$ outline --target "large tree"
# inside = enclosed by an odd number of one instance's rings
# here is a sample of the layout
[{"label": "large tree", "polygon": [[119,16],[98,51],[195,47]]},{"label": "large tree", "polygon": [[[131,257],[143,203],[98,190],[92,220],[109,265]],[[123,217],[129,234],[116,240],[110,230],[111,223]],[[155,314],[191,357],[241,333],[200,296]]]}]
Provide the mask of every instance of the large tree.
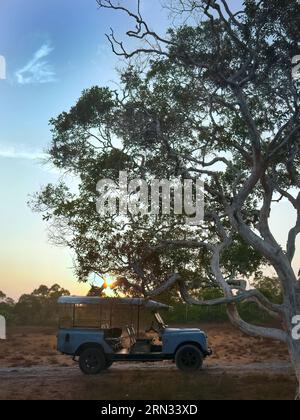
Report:
[{"label": "large tree", "polygon": [[[76,106],[52,120],[53,141],[49,152],[53,163],[59,168],[75,174],[79,190],[72,192],[63,181],[58,186],[48,185],[35,199],[35,207],[43,212],[46,220],[51,221],[54,239],[71,247],[77,255],[76,273],[81,280],[86,280],[90,273],[112,273],[119,276],[118,285],[131,292],[153,297],[176,285],[184,301],[196,305],[226,304],[230,321],[247,334],[280,340],[287,344],[297,377],[300,383],[300,341],[293,338],[293,318],[300,313],[300,285],[293,267],[297,237],[300,232],[300,183],[299,172],[300,156],[299,141],[300,125],[299,90],[292,71],[293,57],[298,53],[300,6],[297,0],[245,0],[238,10],[224,0],[175,0],[167,2],[171,12],[186,15],[183,23],[167,31],[165,35],[154,32],[142,17],[139,0],[135,10],[128,10],[126,1],[97,0],[100,7],[125,13],[133,22],[133,28],[127,31],[128,45],[112,31],[108,37],[115,53],[131,61],[122,74],[119,88],[114,91],[107,88],[95,87],[84,91]],[[101,177],[117,180],[122,170],[127,170],[130,178],[158,179],[176,177],[193,180],[201,176],[205,181],[206,209],[204,222],[198,227],[188,227],[179,215],[163,216],[131,215],[125,218],[110,215],[99,217],[95,209],[97,198],[95,186]],[[240,282],[234,282],[235,276],[248,277],[260,268],[262,264],[274,267],[284,296],[281,304],[273,303],[257,290],[239,290]],[[270,219],[272,208],[283,199],[287,200],[296,213],[296,223],[288,233],[287,249],[282,248],[271,232]],[[269,328],[250,325],[240,318],[236,305],[238,301],[253,301],[277,319],[281,328]],[[211,301],[197,300],[197,291],[203,284],[220,288],[224,297]]]}]

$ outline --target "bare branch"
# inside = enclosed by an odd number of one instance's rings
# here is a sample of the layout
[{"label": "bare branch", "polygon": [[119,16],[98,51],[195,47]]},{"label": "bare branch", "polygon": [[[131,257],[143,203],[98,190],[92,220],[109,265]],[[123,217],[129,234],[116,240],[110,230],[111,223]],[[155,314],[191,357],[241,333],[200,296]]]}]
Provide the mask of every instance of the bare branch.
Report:
[{"label": "bare branch", "polygon": [[[124,46],[123,42],[117,40],[113,30],[111,27],[111,33],[106,35],[107,38],[111,45],[113,53],[118,56],[122,56],[128,59],[141,53],[156,54],[168,56],[168,53],[161,48],[161,44],[167,46],[173,45],[172,41],[162,37],[155,32],[149,29],[148,25],[141,15],[140,8],[140,0],[137,0],[137,13],[133,12],[126,7],[116,4],[111,0],[96,0],[100,8],[110,9],[123,12],[135,21],[136,25],[136,29],[127,31],[126,35],[130,38],[135,38],[139,40],[145,40],[150,47],[151,48],[139,48],[129,53]],[[154,48],[152,43],[148,40],[152,38],[156,45]]]},{"label": "bare branch", "polygon": [[[277,155],[280,150],[284,149],[295,137],[299,132],[300,134],[300,125],[298,125],[292,129],[279,144],[277,141],[272,144],[272,148],[270,150],[269,157],[271,158]],[[281,132],[279,133],[278,134],[278,138],[279,140],[283,132]],[[295,141],[299,141],[298,137]]]},{"label": "bare branch", "polygon": [[155,248],[156,249],[168,247],[173,248],[179,248],[192,249],[205,248],[211,250],[213,249],[213,246],[207,243],[191,240],[178,240],[176,241],[161,241],[161,245]]},{"label": "bare branch", "polygon": [[203,167],[209,167],[214,165],[217,163],[223,163],[228,166],[231,166],[231,162],[227,159],[224,157],[216,157],[211,160],[212,161],[206,162],[204,161],[206,160],[201,160],[194,158],[195,157],[184,155],[186,156],[182,156],[182,158],[187,160],[190,162],[196,163],[202,166]]},{"label": "bare branch", "polygon": [[289,259],[290,262],[292,262],[294,258],[296,250],[296,241],[297,237],[300,233],[300,193],[299,193],[296,201],[297,205],[297,218],[295,226],[291,229],[288,236],[287,249],[287,255]]},{"label": "bare branch", "polygon": [[[118,56],[121,56],[126,58],[127,59],[131,58],[141,53],[156,54],[164,56],[168,56],[168,54],[164,51],[160,49],[150,48],[139,48],[131,52],[126,51],[123,42],[118,41],[115,37],[113,29],[111,29],[111,34],[106,36],[111,45],[113,53]],[[117,45],[119,48],[119,52],[116,48]]]},{"label": "bare branch", "polygon": [[259,230],[263,238],[274,246],[276,246],[276,241],[270,230],[269,223],[270,214],[271,210],[271,205],[273,197],[274,189],[269,179],[264,175],[261,180],[264,191],[263,205],[260,212]]},{"label": "bare branch", "polygon": [[[251,50],[247,44],[241,40],[233,29],[230,23],[223,14],[222,10],[220,6],[216,1],[204,0],[205,4],[206,2],[208,6],[209,7],[217,11],[218,14],[220,19],[223,23],[226,30],[229,35],[234,42],[245,51],[249,51]],[[227,9],[229,10],[229,8],[227,5]]]},{"label": "bare branch", "polygon": [[206,300],[200,300],[192,297],[188,291],[185,283],[180,274],[175,273],[165,280],[161,286],[151,291],[147,292],[141,287],[128,281],[126,278],[119,278],[115,284],[116,285],[134,289],[145,297],[152,298],[159,296],[166,291],[172,288],[177,284],[183,301],[191,305],[210,307],[247,301],[252,301],[257,303],[262,308],[267,311],[273,316],[279,318],[282,313],[282,306],[270,303],[261,293],[256,290],[251,290],[240,294],[222,298]]},{"label": "bare branch", "polygon": [[228,305],[227,312],[231,322],[235,326],[248,335],[255,337],[262,337],[266,338],[280,341],[288,344],[288,337],[287,333],[282,330],[277,329],[273,328],[268,328],[251,325],[247,323],[241,319],[234,304]]},{"label": "bare branch", "polygon": [[244,120],[247,124],[253,148],[254,153],[253,158],[255,161],[260,156],[261,150],[261,136],[258,130],[255,122],[251,114],[243,92],[240,87],[233,87],[232,90],[236,97],[240,107],[241,112],[243,116]]},{"label": "bare branch", "polygon": [[222,3],[224,7],[226,12],[230,18],[230,22],[228,23],[232,23],[231,22],[238,27],[243,30],[244,27],[243,24],[236,19],[236,15],[237,17],[240,13],[244,13],[242,11],[235,13],[233,13],[230,9],[228,4],[226,0],[221,0]]}]

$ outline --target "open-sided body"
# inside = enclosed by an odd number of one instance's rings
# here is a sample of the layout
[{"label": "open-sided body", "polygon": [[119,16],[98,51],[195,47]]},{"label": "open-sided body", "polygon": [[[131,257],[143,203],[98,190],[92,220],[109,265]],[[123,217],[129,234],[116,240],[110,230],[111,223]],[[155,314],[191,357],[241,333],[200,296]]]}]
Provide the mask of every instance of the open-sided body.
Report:
[{"label": "open-sided body", "polygon": [[60,325],[58,337],[58,352],[73,356],[74,360],[78,359],[81,370],[86,374],[97,374],[109,367],[115,362],[128,361],[148,361],[175,360],[178,368],[185,371],[193,371],[199,369],[202,365],[204,358],[210,355],[211,351],[208,345],[206,334],[198,329],[187,328],[179,329],[166,326],[159,311],[169,310],[168,306],[154,301],[137,298],[63,297],[59,299],[60,309]]}]

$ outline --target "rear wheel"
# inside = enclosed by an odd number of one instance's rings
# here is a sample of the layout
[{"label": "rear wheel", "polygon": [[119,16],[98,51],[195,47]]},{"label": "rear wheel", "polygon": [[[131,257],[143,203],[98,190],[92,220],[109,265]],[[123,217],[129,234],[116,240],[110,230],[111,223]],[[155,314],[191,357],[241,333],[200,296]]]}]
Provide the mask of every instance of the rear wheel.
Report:
[{"label": "rear wheel", "polygon": [[175,358],[176,365],[179,370],[186,372],[194,372],[198,370],[202,367],[203,363],[203,355],[202,353],[196,346],[192,345],[183,345],[177,352]]},{"label": "rear wheel", "polygon": [[106,361],[105,356],[102,350],[97,348],[86,348],[81,354],[79,358],[79,365],[82,372],[87,375],[96,375],[106,368]]}]

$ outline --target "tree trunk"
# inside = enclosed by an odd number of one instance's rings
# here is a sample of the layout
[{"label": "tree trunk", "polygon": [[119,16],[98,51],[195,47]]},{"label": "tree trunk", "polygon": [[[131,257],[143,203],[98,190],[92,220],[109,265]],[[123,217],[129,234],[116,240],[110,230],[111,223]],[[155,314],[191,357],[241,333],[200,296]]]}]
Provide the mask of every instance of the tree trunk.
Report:
[{"label": "tree trunk", "polygon": [[289,337],[289,340],[288,345],[291,361],[293,365],[297,379],[298,383],[296,393],[296,397],[295,399],[300,401],[300,340],[295,340],[291,337]]},{"label": "tree trunk", "polygon": [[300,316],[300,289],[296,288],[296,292],[294,296],[293,302],[291,302],[287,311],[286,312],[286,318],[289,331],[288,338],[288,348],[290,356],[291,361],[294,368],[298,383],[296,394],[296,400],[300,400],[300,338],[297,338],[296,334],[300,335],[299,334],[300,330],[292,321],[295,316]]},{"label": "tree trunk", "polygon": [[291,361],[294,368],[298,383],[296,393],[296,400],[300,402],[300,340],[295,340],[294,341],[292,337],[289,340],[288,345]]}]

